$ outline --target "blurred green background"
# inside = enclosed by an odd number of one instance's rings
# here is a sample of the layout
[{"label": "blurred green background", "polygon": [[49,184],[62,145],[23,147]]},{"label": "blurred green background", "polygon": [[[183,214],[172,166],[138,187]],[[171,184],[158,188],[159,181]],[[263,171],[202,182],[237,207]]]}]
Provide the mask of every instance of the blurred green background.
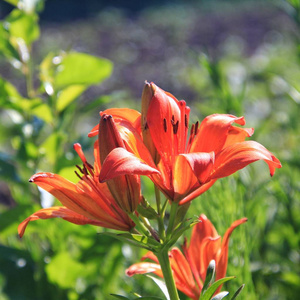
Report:
[{"label": "blurred green background", "polygon": [[[98,122],[100,110],[110,107],[130,107],[140,110],[140,97],[144,81],[152,81],[178,98],[186,100],[191,108],[191,120],[195,122],[212,113],[229,113],[245,116],[248,127],[255,127],[253,139],[263,144],[281,160],[283,168],[278,170],[273,178],[269,177],[267,166],[262,162],[255,163],[231,177],[220,180],[206,193],[191,203],[190,218],[205,213],[222,235],[234,220],[245,216],[250,220],[232,234],[229,252],[228,274],[237,276],[225,288],[234,292],[242,283],[246,284],[240,299],[296,299],[300,292],[300,171],[300,4],[299,0],[279,1],[90,1],[34,1],[0,0],[0,119],[0,300],[13,299],[109,299],[109,293],[152,295],[163,296],[158,288],[151,280],[140,275],[132,278],[125,277],[124,270],[144,253],[102,234],[103,229],[90,226],[77,226],[59,219],[32,222],[21,240],[17,234],[17,225],[38,208],[50,206],[55,200],[28,183],[29,177],[38,171],[56,172],[74,181],[74,165],[80,163],[72,148],[73,143],[80,142],[92,162],[92,139],[87,139],[87,133]],[[154,199],[151,182],[143,179],[143,191],[150,203]]]}]

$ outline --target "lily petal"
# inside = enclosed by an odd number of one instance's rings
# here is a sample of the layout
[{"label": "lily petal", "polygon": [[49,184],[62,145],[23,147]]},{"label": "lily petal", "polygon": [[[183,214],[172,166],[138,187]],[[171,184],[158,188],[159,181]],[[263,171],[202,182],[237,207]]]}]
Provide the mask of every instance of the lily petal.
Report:
[{"label": "lily petal", "polygon": [[98,187],[97,194],[93,189],[92,190],[87,182],[89,180],[84,177],[77,185],[56,174],[50,173],[37,173],[31,177],[29,181],[34,183],[50,193],[69,209],[89,219],[101,221],[104,227],[121,230],[128,230],[134,225],[127,216],[127,215],[114,206],[109,204],[114,201],[107,188],[106,184]]},{"label": "lily petal", "polygon": [[[249,219],[246,218],[242,218],[242,219],[234,221],[232,224],[227,230],[223,238],[222,243],[221,250],[221,254],[217,262],[216,275],[216,280],[223,278],[226,274],[228,258],[228,250],[229,240],[230,236],[235,228],[244,223]],[[218,292],[221,290],[221,286],[220,286],[217,291]]]},{"label": "lily petal", "polygon": [[163,276],[160,265],[155,263],[143,262],[139,263],[137,263],[132,265],[125,271],[128,276],[132,276],[138,274],[140,274],[153,273],[162,278],[163,278]]},{"label": "lily petal", "polygon": [[142,175],[159,174],[158,170],[151,167],[142,160],[126,150],[126,149],[118,147],[112,150],[107,156],[103,163],[99,178],[100,182],[103,182],[114,178],[118,176],[125,175]]},{"label": "lily petal", "polygon": [[23,222],[19,224],[18,229],[19,236],[22,237],[29,222],[32,221],[40,219],[61,218],[72,223],[80,225],[90,224],[92,225],[103,226],[103,223],[97,220],[93,220],[76,213],[69,209],[65,207],[61,207],[55,206],[57,207],[45,208],[47,209],[42,209],[34,213],[23,221]]},{"label": "lily petal", "polygon": [[190,152],[209,152],[213,151],[217,153],[222,149],[225,143],[228,136],[228,133],[232,127],[232,124],[235,123],[240,125],[244,125],[245,121],[244,117],[237,117],[232,115],[226,114],[214,114],[209,116],[208,116],[202,121],[197,134],[191,146]]},{"label": "lily petal", "polygon": [[244,141],[246,142],[237,143],[229,146],[224,149],[216,155],[214,170],[211,176],[211,179],[220,178],[228,176],[243,168],[249,164],[258,160],[264,160],[268,164],[270,171],[270,175],[273,176],[276,168],[281,168],[281,164],[279,160],[262,145],[254,141]]},{"label": "lily petal", "polygon": [[[118,119],[126,120],[131,123],[131,124],[137,128],[139,128],[140,120],[140,113],[137,111],[132,109],[124,108],[111,108],[99,113],[101,116],[105,114],[113,116],[115,120]],[[97,135],[99,131],[98,124],[89,132],[88,137],[93,137]]]},{"label": "lily petal", "polygon": [[188,163],[199,182],[201,184],[205,183],[211,172],[213,168],[215,157],[215,156],[214,152],[206,153],[205,153],[193,152],[195,153],[181,154],[181,156],[185,157]]},{"label": "lily petal", "polygon": [[184,204],[189,202],[202,194],[208,190],[217,180],[218,179],[213,179],[208,182],[204,184],[192,192],[190,193],[185,197],[181,200],[179,201],[179,205],[184,205]]},{"label": "lily petal", "polygon": [[175,247],[169,253],[170,261],[174,276],[175,283],[177,288],[184,293],[189,297],[193,299],[198,299],[200,295],[200,292],[198,287],[196,286],[194,278],[189,264],[187,260],[183,254],[179,249]]}]

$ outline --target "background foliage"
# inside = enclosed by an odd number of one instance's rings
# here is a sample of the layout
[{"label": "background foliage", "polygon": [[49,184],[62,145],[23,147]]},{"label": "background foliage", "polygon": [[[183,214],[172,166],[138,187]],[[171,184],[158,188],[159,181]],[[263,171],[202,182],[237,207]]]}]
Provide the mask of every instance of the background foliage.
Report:
[{"label": "background foliage", "polygon": [[[254,139],[266,146],[281,160],[283,166],[271,180],[264,163],[256,163],[231,177],[218,181],[213,188],[191,204],[190,217],[204,213],[211,219],[221,235],[235,219],[245,216],[250,220],[234,231],[230,244],[228,274],[238,277],[225,288],[234,292],[242,283],[246,284],[242,296],[246,299],[295,299],[300,291],[300,219],[299,215],[300,201],[300,127],[299,122],[300,106],[300,4],[299,0],[279,1],[210,1],[166,2],[162,5],[125,7],[119,8],[117,1],[113,1],[114,7],[107,7],[104,1],[91,1],[80,17],[69,10],[68,16],[55,18],[46,8],[55,5],[57,12],[63,11],[62,7],[66,2],[42,1],[10,0],[8,5],[1,1],[2,17],[0,29],[0,117],[0,299],[109,299],[109,293],[120,293],[131,296],[134,290],[142,295],[163,295],[152,281],[142,276],[127,278],[123,271],[143,253],[102,234],[102,229],[90,226],[77,226],[61,220],[33,221],[22,240],[17,237],[17,226],[27,216],[55,200],[28,183],[28,178],[39,170],[55,172],[75,181],[74,165],[80,162],[72,150],[72,143],[80,142],[88,152],[92,144],[85,134],[98,122],[98,112],[108,107],[130,107],[139,109],[139,100],[144,80],[153,81],[179,98],[184,98],[192,108],[192,121],[200,120],[210,113],[231,113],[245,116],[249,127],[255,127]],[[152,185],[145,178],[143,188],[148,200],[152,200]]]}]

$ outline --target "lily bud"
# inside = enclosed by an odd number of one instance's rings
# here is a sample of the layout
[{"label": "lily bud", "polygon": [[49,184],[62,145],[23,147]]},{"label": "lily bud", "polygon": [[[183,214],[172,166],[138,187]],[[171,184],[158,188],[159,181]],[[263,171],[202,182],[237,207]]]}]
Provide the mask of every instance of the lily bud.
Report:
[{"label": "lily bud", "polygon": [[148,83],[146,80],[145,85],[142,93],[141,114],[141,123],[143,139],[144,144],[145,144],[149,151],[152,157],[154,162],[156,163],[159,161],[157,152],[151,136],[147,122],[147,115],[149,106],[155,91],[156,86],[152,83]]},{"label": "lily bud", "polygon": [[[120,208],[128,213],[134,212],[141,199],[141,186],[140,179],[138,175],[121,175],[107,181],[108,188],[118,204]],[[99,129],[98,139],[100,159],[101,164],[102,166],[106,158],[111,151],[117,148],[126,148],[124,143],[113,119],[111,115],[103,114],[100,120]]]}]

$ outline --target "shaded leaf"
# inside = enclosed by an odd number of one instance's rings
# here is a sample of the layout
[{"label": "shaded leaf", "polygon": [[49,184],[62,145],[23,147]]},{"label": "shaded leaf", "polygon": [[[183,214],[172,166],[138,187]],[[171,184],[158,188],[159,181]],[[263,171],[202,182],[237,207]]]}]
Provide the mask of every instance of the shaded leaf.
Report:
[{"label": "shaded leaf", "polygon": [[239,287],[239,288],[232,297],[231,300],[232,300],[236,299],[239,294],[240,294],[243,289],[245,285],[246,284],[244,284]]},{"label": "shaded leaf", "polygon": [[212,283],[215,272],[215,260],[211,260],[207,268],[207,270],[204,285],[203,283],[202,293],[204,294],[205,292],[208,288],[211,283]]}]

